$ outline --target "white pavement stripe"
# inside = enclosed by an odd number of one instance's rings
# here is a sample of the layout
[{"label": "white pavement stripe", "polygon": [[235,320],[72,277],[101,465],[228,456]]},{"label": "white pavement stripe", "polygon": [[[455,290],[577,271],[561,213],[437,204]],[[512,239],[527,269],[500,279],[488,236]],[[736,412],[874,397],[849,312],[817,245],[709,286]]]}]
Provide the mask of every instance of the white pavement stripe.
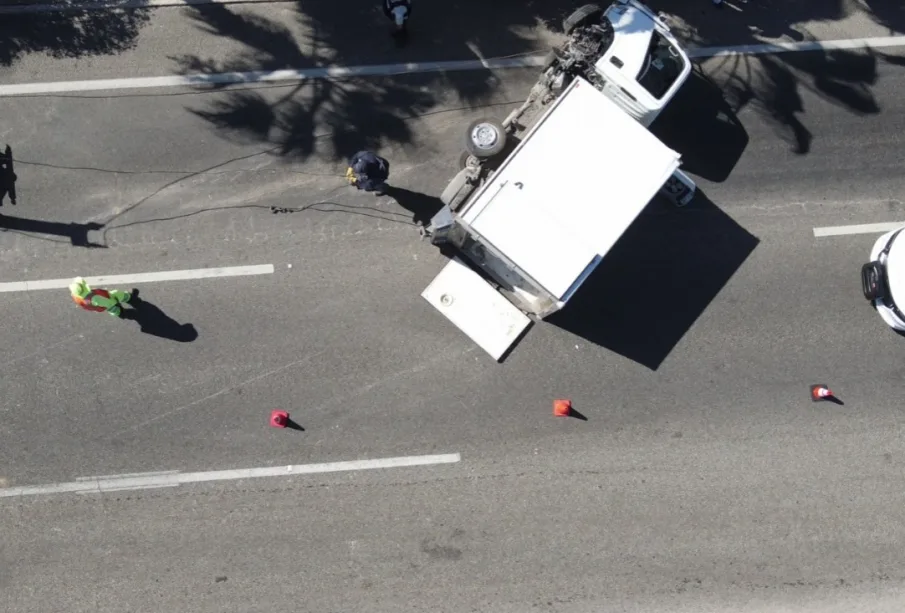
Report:
[{"label": "white pavement stripe", "polygon": [[83,477],[76,477],[77,482],[88,481],[92,482],[102,480],[125,479],[125,478],[162,476],[177,475],[181,471],[175,470],[171,471],[146,472],[138,473],[129,473],[110,475]]},{"label": "white pavement stripe", "polygon": [[70,493],[84,494],[169,487],[176,487],[183,484],[313,474],[422,466],[457,463],[462,460],[459,453],[447,454],[397,457],[378,459],[325,463],[187,473],[176,471],[149,473],[136,473],[98,477],[80,477],[74,482],[33,486],[0,488],[0,498]]},{"label": "white pavement stripe", "polygon": [[[97,276],[89,276],[85,278],[89,285],[100,286],[109,285],[146,283],[226,277],[247,276],[273,274],[275,269],[272,264],[168,271],[119,275]],[[53,279],[0,283],[0,293],[19,292],[67,288],[72,281],[71,277],[63,279]]]},{"label": "white pavement stripe", "polygon": [[[528,55],[523,57],[434,62],[419,62],[346,67],[338,66],[315,68],[149,77],[13,84],[0,85],[0,97],[102,91],[216,85],[293,82],[311,79],[338,79],[354,77],[382,77],[425,73],[541,67],[544,55]],[[791,43],[769,43],[737,46],[705,47],[690,50],[689,55],[694,58],[720,57],[730,55],[755,55],[826,50],[893,47],[905,46],[905,36],[885,37]]]},{"label": "white pavement stripe", "polygon": [[905,220],[898,222],[890,222],[867,224],[841,226],[819,227],[813,229],[814,236],[818,238],[834,236],[862,234],[880,234],[894,230],[905,226]]},{"label": "white pavement stripe", "polygon": [[103,0],[92,2],[66,1],[41,4],[24,3],[0,6],[0,15],[7,14],[28,14],[71,11],[109,10],[123,9],[160,8],[217,4],[228,5],[232,4],[283,3],[292,2],[296,0]]},{"label": "white pavement stripe", "polygon": [[818,41],[766,43],[734,46],[693,48],[688,51],[689,56],[693,58],[701,58],[720,57],[732,55],[759,55],[800,52],[864,49],[871,48],[905,47],[905,36],[888,36],[886,37],[876,37]]},{"label": "white pavement stripe", "polygon": [[374,65],[367,66],[333,67],[205,74],[198,74],[179,76],[149,77],[0,85],[0,96],[6,96],[99,91],[106,90],[138,89],[246,83],[293,82],[311,79],[334,79],[354,77],[387,76],[436,72],[447,72],[489,69],[536,67],[543,65],[543,57],[529,56],[516,58]]}]

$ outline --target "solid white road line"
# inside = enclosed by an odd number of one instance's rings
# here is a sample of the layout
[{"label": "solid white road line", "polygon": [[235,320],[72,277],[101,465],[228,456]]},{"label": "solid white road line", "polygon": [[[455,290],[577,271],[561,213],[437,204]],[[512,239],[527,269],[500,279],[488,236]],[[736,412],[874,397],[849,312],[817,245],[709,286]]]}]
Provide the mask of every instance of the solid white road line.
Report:
[{"label": "solid white road line", "polygon": [[126,474],[89,477],[77,477],[76,483],[83,484],[86,488],[77,490],[73,493],[85,494],[114,491],[140,489],[151,489],[165,487],[175,487],[180,484],[173,478],[179,474],[179,471],[165,471],[161,472],[133,473]]},{"label": "solid white road line", "polygon": [[815,237],[824,237],[861,234],[880,234],[894,230],[905,226],[905,220],[898,222],[890,222],[867,224],[840,226],[820,227],[812,229]]},{"label": "solid white road line", "polygon": [[0,14],[27,14],[72,11],[105,10],[173,7],[218,4],[265,4],[291,2],[296,0],[103,0],[92,2],[65,1],[40,4],[24,3],[0,6]]},{"label": "solid white road line", "polygon": [[759,55],[803,52],[841,50],[872,49],[905,46],[905,36],[878,37],[816,41],[766,43],[720,47],[709,47],[693,48],[688,51],[688,55],[693,58],[701,58],[720,57],[734,55]]},{"label": "solid white road line", "polygon": [[252,83],[291,82],[313,79],[336,79],[352,77],[374,77],[437,72],[467,71],[485,69],[537,67],[543,65],[543,57],[527,56],[514,58],[436,62],[424,62],[344,67],[339,66],[318,68],[186,75],[178,76],[149,77],[0,85],[0,96],[25,95],[135,89]]},{"label": "solid white road line", "polygon": [[462,459],[459,453],[450,454],[411,456],[327,463],[186,473],[171,471],[87,477],[80,477],[74,482],[34,486],[12,487],[0,489],[0,498],[70,493],[86,494],[130,490],[176,487],[183,484],[313,474],[421,466],[458,463]]},{"label": "solid white road line", "polygon": [[[90,276],[84,277],[89,285],[96,286],[145,283],[227,277],[273,274],[275,269],[272,264],[168,271],[119,275],[97,276]],[[63,279],[53,279],[0,283],[0,293],[9,292],[19,292],[67,288],[72,281],[72,277]]]},{"label": "solid white road line", "polygon": [[[353,77],[382,77],[421,73],[467,71],[491,69],[535,68],[543,65],[543,55],[529,55],[524,57],[437,62],[422,62],[344,67],[338,66],[317,68],[187,75],[36,83],[8,84],[0,85],[0,97],[67,93],[212,85],[294,82],[312,79],[339,79]],[[695,58],[720,57],[730,55],[756,55],[824,50],[894,47],[905,46],[905,36],[885,37],[791,43],[768,43],[751,45],[697,48],[690,50],[689,55]]]}]

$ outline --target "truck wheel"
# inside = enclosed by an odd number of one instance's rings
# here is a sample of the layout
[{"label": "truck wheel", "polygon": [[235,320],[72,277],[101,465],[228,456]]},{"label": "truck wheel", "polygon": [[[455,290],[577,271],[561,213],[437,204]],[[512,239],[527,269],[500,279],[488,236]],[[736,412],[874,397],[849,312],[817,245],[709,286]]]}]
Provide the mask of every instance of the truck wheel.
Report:
[{"label": "truck wheel", "polygon": [[501,123],[490,119],[475,120],[470,124],[466,135],[465,148],[470,154],[480,159],[487,159],[500,153],[505,149],[507,135]]},{"label": "truck wheel", "polygon": [[467,167],[469,158],[472,157],[471,153],[468,151],[463,151],[459,158],[459,169],[464,169]]},{"label": "truck wheel", "polygon": [[472,192],[475,187],[468,183],[465,169],[459,171],[442,192],[440,198],[444,205],[448,206],[451,210],[456,211]]},{"label": "truck wheel", "polygon": [[564,19],[563,24],[563,30],[567,35],[571,35],[576,28],[586,25],[594,20],[598,20],[604,11],[598,6],[594,4],[589,4],[581,7],[574,11],[571,15]]}]

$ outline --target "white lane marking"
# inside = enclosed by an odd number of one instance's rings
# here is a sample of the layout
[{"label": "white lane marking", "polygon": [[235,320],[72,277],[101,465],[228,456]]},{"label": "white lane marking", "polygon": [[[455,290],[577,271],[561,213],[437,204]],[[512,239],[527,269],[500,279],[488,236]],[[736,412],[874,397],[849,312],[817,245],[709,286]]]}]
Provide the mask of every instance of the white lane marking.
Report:
[{"label": "white lane marking", "polygon": [[[211,278],[273,274],[275,270],[273,264],[214,268],[167,271],[118,275],[96,276],[85,277],[87,284],[96,286],[145,283],[184,280],[193,280]],[[67,288],[72,281],[72,277],[63,279],[53,279],[0,283],[0,293],[9,292],[19,292]]]},{"label": "white lane marking", "polygon": [[[486,69],[506,69],[539,67],[543,65],[544,55],[528,55],[523,57],[434,62],[419,62],[346,67],[338,66],[315,68],[168,76],[13,84],[0,85],[0,97],[65,93],[214,85],[245,84],[301,81],[311,79],[339,79],[353,77],[381,77],[438,72],[468,71]],[[720,57],[730,55],[755,55],[811,51],[905,46],[905,36],[886,37],[792,43],[768,43],[736,46],[704,47],[689,50],[689,55],[694,58]]]},{"label": "white lane marking", "polygon": [[460,453],[447,454],[395,457],[378,459],[256,468],[186,473],[171,471],[88,477],[81,477],[73,482],[44,485],[15,487],[0,489],[0,498],[70,493],[82,494],[179,486],[183,484],[326,473],[409,467],[457,463],[461,461]]},{"label": "white lane marking", "polygon": [[311,79],[335,79],[353,77],[394,76],[394,75],[509,68],[537,67],[543,65],[543,58],[536,56],[514,58],[436,62],[425,62],[343,67],[339,66],[318,68],[185,75],[181,76],[146,77],[0,85],[0,96],[6,96],[129,89],[138,89],[227,84],[296,81]]},{"label": "white lane marking", "polygon": [[218,4],[225,5],[235,4],[280,3],[288,3],[296,0],[104,0],[93,2],[64,1],[41,4],[24,3],[0,6],[0,14],[29,14],[53,12],[126,9],[159,8]]},{"label": "white lane marking", "polygon": [[164,471],[133,473],[127,473],[110,475],[106,475],[82,477],[77,477],[76,482],[92,482],[102,480],[125,479],[129,479],[139,477],[149,477],[174,475],[179,474],[180,471],[176,470]]},{"label": "white lane marking", "polygon": [[731,46],[691,48],[687,54],[693,58],[700,58],[721,57],[731,55],[758,55],[816,51],[845,50],[872,48],[872,49],[905,46],[905,36],[888,36],[884,37],[877,37],[816,41],[763,43]]},{"label": "white lane marking", "polygon": [[819,227],[813,229],[814,237],[824,237],[861,234],[880,234],[894,230],[905,226],[905,220],[898,222],[890,222],[867,224],[841,226]]},{"label": "white lane marking", "polygon": [[111,475],[88,477],[77,477],[75,482],[85,484],[86,489],[74,492],[80,494],[88,494],[115,491],[139,489],[150,489],[166,487],[175,487],[180,484],[173,479],[180,471],[163,471],[161,472],[132,473],[117,475]]}]

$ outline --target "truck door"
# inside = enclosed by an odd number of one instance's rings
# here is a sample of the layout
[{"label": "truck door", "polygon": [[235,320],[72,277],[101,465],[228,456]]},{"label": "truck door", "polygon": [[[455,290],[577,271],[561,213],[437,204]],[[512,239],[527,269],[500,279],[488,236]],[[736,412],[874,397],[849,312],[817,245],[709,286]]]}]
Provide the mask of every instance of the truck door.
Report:
[{"label": "truck door", "polygon": [[497,361],[501,359],[512,345],[521,337],[533,321],[516,307],[462,260],[454,257],[424,291],[422,296],[456,326]]}]

